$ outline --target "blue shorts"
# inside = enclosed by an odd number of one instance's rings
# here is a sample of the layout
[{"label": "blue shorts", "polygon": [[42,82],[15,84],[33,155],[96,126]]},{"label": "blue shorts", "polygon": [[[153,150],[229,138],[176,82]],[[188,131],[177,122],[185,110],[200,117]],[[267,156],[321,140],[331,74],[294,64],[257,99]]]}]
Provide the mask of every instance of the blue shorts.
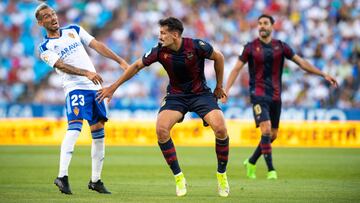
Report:
[{"label": "blue shorts", "polygon": [[84,119],[87,120],[90,126],[95,124],[101,120],[106,121],[108,120],[107,115],[106,108],[103,100],[100,104],[95,100],[97,91],[95,90],[72,90],[66,97],[66,112],[68,121],[76,120],[80,120]]},{"label": "blue shorts", "polygon": [[259,127],[260,122],[266,121],[269,120],[271,121],[271,127],[276,129],[279,128],[279,124],[281,111],[281,101],[273,101],[269,102],[265,101],[260,101],[262,102],[254,102],[253,105],[253,112],[255,120],[256,126],[257,127]]},{"label": "blue shorts", "polygon": [[[200,117],[203,119],[211,110],[217,109],[221,110],[217,103],[217,100],[215,96],[211,93],[204,93],[202,94],[180,95],[171,94],[167,95],[164,99],[161,107],[159,111],[160,112],[164,110],[173,110],[181,112],[183,114],[183,118],[179,120],[179,122],[183,122],[184,116],[187,112],[194,112]],[[208,126],[208,124],[203,120],[203,122],[204,126]]]}]

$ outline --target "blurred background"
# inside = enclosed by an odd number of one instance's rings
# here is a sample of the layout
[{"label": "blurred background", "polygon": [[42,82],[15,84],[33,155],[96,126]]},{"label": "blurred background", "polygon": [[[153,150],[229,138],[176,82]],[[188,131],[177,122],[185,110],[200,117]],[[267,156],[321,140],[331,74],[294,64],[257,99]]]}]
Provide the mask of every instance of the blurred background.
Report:
[{"label": "blurred background", "polygon": [[[119,0],[84,1],[62,0],[50,0],[46,2],[56,10],[62,27],[73,23],[80,25],[99,40],[107,44],[111,49],[131,63],[157,44],[158,30],[157,20],[169,16],[179,17],[184,23],[184,36],[205,39],[225,55],[225,82],[245,44],[257,37],[257,17],[263,13],[273,15],[275,21],[273,37],[284,41],[290,45],[295,51],[323,71],[336,77],[340,87],[336,89],[332,88],[320,77],[308,75],[292,62],[286,61],[283,77],[283,90],[282,95],[284,111],[281,119],[312,120],[360,120],[360,0],[258,0],[254,1],[238,0],[213,0],[203,1],[189,0],[177,1],[155,0],[141,1]],[[61,78],[49,67],[39,59],[38,46],[42,41],[45,34],[44,30],[38,26],[34,17],[34,11],[39,1],[15,1],[3,0],[0,5],[0,117],[55,117],[60,118],[64,116],[63,106],[65,97],[63,93]],[[154,119],[168,82],[166,73],[158,62],[142,71],[116,91],[110,107],[110,116],[117,119],[140,118]],[[227,118],[253,119],[249,99],[247,65],[231,90],[229,103],[222,107]],[[121,68],[116,63],[101,56],[89,49],[90,56],[97,70],[105,81],[104,86],[108,86],[122,74]],[[207,61],[205,70],[208,84],[212,89],[215,85],[215,75],[212,62]]]}]

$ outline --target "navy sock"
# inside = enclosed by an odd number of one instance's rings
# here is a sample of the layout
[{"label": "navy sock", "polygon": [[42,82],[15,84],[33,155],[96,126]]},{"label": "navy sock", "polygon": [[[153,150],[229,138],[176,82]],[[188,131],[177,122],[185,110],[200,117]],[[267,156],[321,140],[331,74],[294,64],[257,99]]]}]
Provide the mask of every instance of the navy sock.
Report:
[{"label": "navy sock", "polygon": [[249,163],[254,164],[254,166],[261,155],[262,154],[261,152],[261,148],[259,143],[257,147],[255,150],[252,155],[249,159]]},{"label": "navy sock", "polygon": [[271,143],[271,139],[270,135],[266,134],[263,134],[265,135],[262,135],[260,145],[261,151],[264,156],[265,161],[268,168],[268,171],[275,170],[272,163],[272,152]]},{"label": "navy sock", "polygon": [[177,158],[175,147],[173,143],[171,137],[167,142],[163,143],[158,143],[160,148],[167,163],[170,167],[174,175],[175,175],[181,172],[181,171]]},{"label": "navy sock", "polygon": [[217,157],[218,165],[217,171],[220,173],[224,173],[226,171],[227,161],[228,163],[229,145],[229,138],[228,136],[225,140],[221,140],[217,138],[216,139],[216,153]]},{"label": "navy sock", "polygon": [[[249,159],[249,163],[253,164],[255,165],[257,161],[262,154],[260,144],[262,143],[260,142],[250,158]],[[275,139],[271,139],[271,144],[274,140]]]}]

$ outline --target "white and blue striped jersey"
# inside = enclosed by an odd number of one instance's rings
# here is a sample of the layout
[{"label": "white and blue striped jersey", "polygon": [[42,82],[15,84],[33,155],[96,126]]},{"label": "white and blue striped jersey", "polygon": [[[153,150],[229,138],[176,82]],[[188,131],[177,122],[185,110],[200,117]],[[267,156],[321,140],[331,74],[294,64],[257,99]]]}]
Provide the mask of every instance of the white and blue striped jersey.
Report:
[{"label": "white and blue striped jersey", "polygon": [[[57,60],[61,59],[65,63],[73,66],[77,68],[84,69],[92,72],[96,72],[95,68],[88,55],[83,45],[89,46],[90,42],[95,38],[92,36],[81,27],[77,25],[71,25],[66,27],[60,28],[60,37],[56,38],[50,38],[45,35],[45,41],[39,45],[40,57],[41,59],[50,66],[53,67]],[[71,91],[76,89],[89,90],[96,90],[100,89],[100,85],[96,85],[85,76],[80,76],[76,75],[68,74],[56,69],[56,72],[62,76],[64,90],[66,95]]]}]

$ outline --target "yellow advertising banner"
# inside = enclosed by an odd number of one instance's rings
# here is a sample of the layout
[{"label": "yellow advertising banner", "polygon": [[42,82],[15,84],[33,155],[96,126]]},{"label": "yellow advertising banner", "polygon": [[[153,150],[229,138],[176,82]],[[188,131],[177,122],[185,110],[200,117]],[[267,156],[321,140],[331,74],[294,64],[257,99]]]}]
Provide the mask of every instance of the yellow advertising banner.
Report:
[{"label": "yellow advertising banner", "polygon": [[[360,147],[360,122],[355,121],[341,122],[334,122],[286,121],[282,121],[280,127],[277,140],[273,143],[274,146],[293,147]],[[67,129],[67,124],[65,120],[42,119],[2,119],[0,122],[0,145],[60,145]],[[112,120],[106,123],[105,129],[106,145],[117,145],[136,146],[157,145],[155,126],[155,121],[140,121],[136,120],[128,121],[118,121]],[[175,126],[171,133],[171,135],[176,145],[187,146],[213,146],[215,140],[213,132],[210,127],[203,127],[201,119],[189,120]],[[227,120],[227,127],[230,138],[230,144],[233,146],[254,146],[258,144],[260,137],[260,130],[255,128],[254,122],[250,121],[231,120]],[[87,145],[91,143],[91,134],[88,125],[84,121],[84,126],[77,142],[77,144]]]}]

